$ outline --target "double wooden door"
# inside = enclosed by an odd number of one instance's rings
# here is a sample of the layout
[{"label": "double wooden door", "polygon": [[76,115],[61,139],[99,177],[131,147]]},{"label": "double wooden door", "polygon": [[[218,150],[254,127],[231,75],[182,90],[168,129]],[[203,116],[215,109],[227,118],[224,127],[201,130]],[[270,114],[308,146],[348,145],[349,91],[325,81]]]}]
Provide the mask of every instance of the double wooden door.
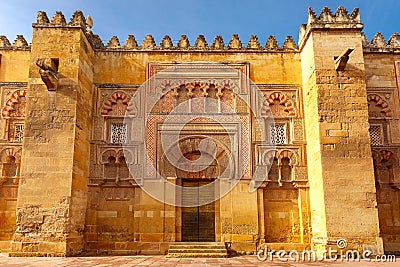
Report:
[{"label": "double wooden door", "polygon": [[[203,180],[183,179],[182,182],[183,189],[182,194],[182,203],[185,205],[191,205],[191,207],[182,207],[182,241],[191,242],[215,242],[215,203],[214,199],[215,195],[215,191],[214,186],[210,186],[207,189],[200,192],[199,187],[206,185],[213,180]],[[185,188],[197,188],[197,190],[185,190]],[[201,205],[200,204],[206,202],[210,202],[209,204]]]}]

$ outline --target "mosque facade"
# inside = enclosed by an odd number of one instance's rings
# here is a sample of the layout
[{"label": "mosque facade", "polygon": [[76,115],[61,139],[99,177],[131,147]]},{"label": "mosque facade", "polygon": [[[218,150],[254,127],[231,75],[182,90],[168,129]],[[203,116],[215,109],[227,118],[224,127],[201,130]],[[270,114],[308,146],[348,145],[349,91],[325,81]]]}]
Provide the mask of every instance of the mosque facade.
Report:
[{"label": "mosque facade", "polygon": [[218,35],[209,44],[202,34],[194,42],[183,35],[175,44],[167,34],[159,43],[149,34],[140,43],[130,34],[123,45],[115,35],[105,44],[92,30],[93,20],[77,10],[68,23],[60,11],[50,19],[45,12],[39,11],[30,44],[19,34],[12,44],[5,36],[0,36],[0,128],[3,133],[0,138],[0,250],[14,256],[71,256],[85,254],[165,254],[172,244],[187,242],[218,242],[237,252],[255,252],[263,243],[274,249],[317,250],[338,249],[339,241],[346,242],[347,249],[370,250],[377,254],[400,253],[400,97],[400,36],[395,32],[388,41],[378,32],[371,41],[365,37],[358,8],[351,13],[340,6],[335,13],[325,7],[318,16],[310,7],[307,21],[301,26],[298,43],[289,35],[280,46],[272,35],[263,45],[254,34],[246,44],[235,33],[228,42]]}]

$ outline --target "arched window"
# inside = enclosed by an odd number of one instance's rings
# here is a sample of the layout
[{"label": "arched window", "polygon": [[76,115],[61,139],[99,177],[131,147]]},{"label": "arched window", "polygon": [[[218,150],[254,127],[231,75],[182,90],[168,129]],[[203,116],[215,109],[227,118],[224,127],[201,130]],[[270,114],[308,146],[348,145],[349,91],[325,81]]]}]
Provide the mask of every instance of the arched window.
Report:
[{"label": "arched window", "polygon": [[20,158],[18,156],[18,160],[15,155],[14,157],[15,154],[11,154],[13,150],[7,149],[6,153],[11,153],[2,158],[3,162],[1,167],[2,167],[0,184],[11,185],[17,185],[19,182],[20,163],[19,162]]},{"label": "arched window", "polygon": [[119,170],[118,171],[118,178],[121,179],[126,179],[130,177],[130,173],[129,168],[125,159],[125,157],[120,157],[118,161],[119,161],[118,166]]},{"label": "arched window", "polygon": [[214,81],[196,81],[179,85],[176,85],[174,81],[166,80],[162,82],[162,88],[164,94],[161,100],[154,105],[152,112],[161,113],[167,113],[171,111],[180,104],[187,102],[184,107],[187,107],[190,112],[199,113],[207,112],[218,113],[231,113],[235,108],[235,95],[233,89],[235,86],[233,82],[228,80],[221,83]]},{"label": "arched window", "polygon": [[108,157],[107,161],[104,165],[104,178],[105,182],[110,181],[108,182],[113,182],[117,183],[121,181],[128,180],[130,177],[130,171],[128,165],[124,156],[116,157],[115,154],[113,155]]},{"label": "arched window", "polygon": [[104,178],[109,179],[116,179],[117,177],[117,173],[116,158],[112,156],[111,155],[108,159],[108,164],[107,162],[104,166]]},{"label": "arched window", "polygon": [[192,90],[192,95],[191,104],[192,112],[198,113],[200,112],[204,112],[204,96],[203,98],[204,92],[200,86],[201,85],[195,85],[193,89]]},{"label": "arched window", "polygon": [[293,169],[296,164],[297,166],[297,158],[296,154],[292,151],[288,150],[284,150],[280,152],[274,151],[269,151],[266,155],[266,159],[269,163],[270,167],[268,174],[268,180],[273,182],[277,182],[281,187],[283,182],[293,182]]},{"label": "arched window", "polygon": [[4,164],[3,162],[3,172],[2,176],[6,178],[13,178],[17,176],[17,173],[18,167],[14,156],[9,156],[8,155],[7,160]]},{"label": "arched window", "polygon": [[291,181],[292,170],[292,166],[290,166],[290,159],[288,158],[283,158],[281,161],[281,180],[284,181]]},{"label": "arched window", "polygon": [[104,139],[109,143],[118,145],[128,143],[130,134],[128,124],[125,120],[132,117],[136,117],[137,113],[137,109],[134,101],[131,101],[131,97],[123,91],[116,91],[107,98],[104,102],[101,108],[100,112],[104,119],[106,124],[106,133]]},{"label": "arched window", "polygon": [[278,181],[279,179],[279,172],[278,159],[274,157],[273,159],[272,157],[270,161],[271,165],[268,175],[268,179],[272,181]]}]

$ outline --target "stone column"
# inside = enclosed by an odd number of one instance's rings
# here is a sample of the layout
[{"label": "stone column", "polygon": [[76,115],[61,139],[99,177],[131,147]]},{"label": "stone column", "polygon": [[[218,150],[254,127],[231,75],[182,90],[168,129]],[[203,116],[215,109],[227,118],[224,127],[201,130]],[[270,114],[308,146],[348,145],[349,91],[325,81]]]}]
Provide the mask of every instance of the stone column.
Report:
[{"label": "stone column", "polygon": [[87,26],[82,12],[76,12],[68,25],[63,15],[58,11],[50,22],[45,12],[39,12],[37,22],[33,27],[33,33],[26,109],[25,132],[21,165],[21,176],[17,206],[17,227],[12,244],[10,256],[67,256],[79,254],[84,248],[83,233],[85,222],[87,195],[87,181],[89,166],[89,146],[93,91],[93,51],[86,32]]},{"label": "stone column", "polygon": [[[370,146],[367,99],[361,32],[363,26],[357,8],[350,14],[340,6],[335,15],[327,8],[323,9],[321,14],[318,18],[313,10],[309,9],[308,24],[301,26],[299,46],[300,44],[303,85],[303,91],[307,146],[308,172],[310,187],[310,199],[312,234],[312,248],[321,251],[330,247],[337,249],[336,243],[338,239],[345,238],[349,244],[347,248],[362,250],[369,249],[376,253],[382,253],[382,243],[379,237],[379,230],[373,164]],[[336,59],[349,48],[353,49],[348,59],[344,54],[340,67]]]}]

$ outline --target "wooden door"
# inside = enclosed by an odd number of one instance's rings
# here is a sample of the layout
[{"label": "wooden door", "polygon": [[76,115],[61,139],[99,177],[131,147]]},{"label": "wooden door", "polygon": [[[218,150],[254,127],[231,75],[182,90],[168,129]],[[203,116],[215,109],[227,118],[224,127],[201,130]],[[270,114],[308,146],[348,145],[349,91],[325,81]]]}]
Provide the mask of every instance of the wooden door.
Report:
[{"label": "wooden door", "polygon": [[199,190],[195,190],[191,191],[185,190],[185,187],[190,188],[198,188],[211,182],[209,181],[193,180],[185,179],[181,181],[184,188],[182,192],[182,203],[185,205],[196,205],[192,207],[182,207],[182,241],[201,242],[215,242],[215,202],[213,201],[208,204],[199,206],[200,202],[214,200],[215,193],[214,191],[214,187],[211,187],[200,195]]}]

